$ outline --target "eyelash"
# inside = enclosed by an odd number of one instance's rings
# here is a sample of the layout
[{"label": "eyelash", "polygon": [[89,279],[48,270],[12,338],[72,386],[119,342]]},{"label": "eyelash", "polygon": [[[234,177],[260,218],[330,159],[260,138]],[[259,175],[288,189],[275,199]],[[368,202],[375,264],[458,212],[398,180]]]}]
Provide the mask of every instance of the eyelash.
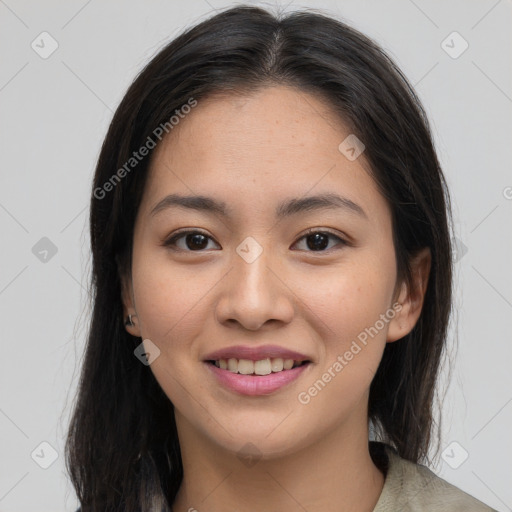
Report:
[{"label": "eyelash", "polygon": [[[204,232],[196,229],[194,230],[188,230],[179,232],[172,235],[171,237],[164,241],[163,245],[177,251],[194,253],[207,252],[203,249],[194,251],[186,249],[176,249],[175,246],[176,241],[184,237],[189,234],[200,234],[212,240],[214,239]],[[327,235],[337,240],[341,246],[350,246],[349,242],[339,236],[328,230],[322,230],[315,228],[311,228],[298,239],[297,242],[317,233]],[[323,250],[317,251],[310,250],[305,252],[320,253],[329,252],[332,248]]]}]

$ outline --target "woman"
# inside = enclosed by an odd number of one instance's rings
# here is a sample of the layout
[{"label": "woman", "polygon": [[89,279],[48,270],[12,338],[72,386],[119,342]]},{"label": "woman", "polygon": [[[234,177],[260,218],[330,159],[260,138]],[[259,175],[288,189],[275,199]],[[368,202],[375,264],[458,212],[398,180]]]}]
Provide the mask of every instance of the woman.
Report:
[{"label": "woman", "polygon": [[[307,11],[279,18],[259,8],[239,7],[220,13],[182,34],[156,55],[130,87],[115,114],[101,151],[94,179],[90,221],[93,264],[94,309],[77,402],[67,441],[67,463],[83,512],[113,510],[125,511],[324,510],[362,511],[431,510],[492,510],[439,478],[423,466],[434,436],[432,402],[451,309],[452,273],[448,194],[421,103],[399,69],[374,42],[337,20]],[[371,428],[377,441],[368,441]]]}]

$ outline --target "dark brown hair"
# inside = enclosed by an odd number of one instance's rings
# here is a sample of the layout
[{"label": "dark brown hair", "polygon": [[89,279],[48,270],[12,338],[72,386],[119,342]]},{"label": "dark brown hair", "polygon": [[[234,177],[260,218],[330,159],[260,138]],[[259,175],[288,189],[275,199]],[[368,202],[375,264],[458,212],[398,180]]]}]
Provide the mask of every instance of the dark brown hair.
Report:
[{"label": "dark brown hair", "polygon": [[141,146],[191,98],[199,102],[214,93],[238,93],[278,84],[287,85],[323,98],[366,146],[364,155],[376,182],[392,208],[393,233],[399,278],[411,282],[410,258],[421,248],[429,247],[433,258],[422,314],[412,331],[401,340],[388,344],[370,389],[369,417],[380,439],[395,447],[401,457],[417,462],[426,458],[432,437],[434,392],[452,306],[452,275],[449,196],[433,144],[427,117],[415,92],[396,65],[376,43],[340,21],[311,10],[299,11],[284,16],[272,14],[260,8],[241,6],[221,12],[181,34],[160,51],[135,79],[116,111],[103,144],[94,177],[90,213],[90,230],[93,262],[91,288],[93,310],[75,407],[66,444],[67,466],[83,511],[132,511],[169,510],[179,489],[183,472],[172,403],[163,392],[148,366],[143,365],[132,353],[141,340],[125,332],[119,272],[130,272],[134,225],[144,188],[151,157],[144,158],[123,174],[118,172]]}]

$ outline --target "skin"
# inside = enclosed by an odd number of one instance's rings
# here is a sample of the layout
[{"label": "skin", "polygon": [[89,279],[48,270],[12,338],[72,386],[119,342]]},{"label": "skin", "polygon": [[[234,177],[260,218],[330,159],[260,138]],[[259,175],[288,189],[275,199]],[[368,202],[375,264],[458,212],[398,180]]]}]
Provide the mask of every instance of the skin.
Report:
[{"label": "skin", "polygon": [[[412,329],[420,314],[430,267],[430,251],[424,248],[412,262],[413,284],[398,283],[390,209],[367,170],[364,154],[351,162],[337,148],[350,132],[321,99],[285,86],[271,86],[249,94],[211,97],[201,101],[154,151],[150,172],[135,226],[131,276],[122,276],[124,312],[137,315],[127,332],[156,344],[162,352],[149,367],[174,406],[185,476],[172,509],[181,512],[194,508],[201,512],[273,510],[283,512],[372,511],[383,489],[384,477],[369,456],[367,412],[369,389],[387,343],[401,339]],[[275,344],[306,354],[313,362],[297,380],[269,396],[246,397],[222,387],[204,367],[203,359],[210,351],[238,344],[258,345]],[[355,357],[305,406],[297,397],[319,379],[365,328],[369,328],[398,301],[402,307]],[[277,222],[273,212],[280,201],[328,192],[349,198],[364,210],[366,217],[342,208],[303,212]],[[225,202],[234,212],[233,217],[172,207],[151,217],[151,209],[170,193],[206,195]],[[162,243],[181,228],[197,229],[209,236],[200,250],[183,236],[174,249]],[[260,257],[248,264],[235,250],[250,235],[263,248]],[[314,250],[303,235],[308,228],[334,233],[327,248]],[[256,446],[260,459],[248,468],[238,456],[248,442]],[[335,235],[351,243],[342,244]]]}]

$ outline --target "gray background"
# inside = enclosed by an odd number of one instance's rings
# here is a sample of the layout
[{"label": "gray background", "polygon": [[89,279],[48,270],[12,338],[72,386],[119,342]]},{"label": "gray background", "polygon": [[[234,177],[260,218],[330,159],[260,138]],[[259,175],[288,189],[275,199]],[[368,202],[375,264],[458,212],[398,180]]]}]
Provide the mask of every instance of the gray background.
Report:
[{"label": "gray background", "polygon": [[[87,286],[90,267],[87,225],[91,178],[102,140],[113,113],[136,72],[170,39],[182,29],[235,2],[218,0],[154,1],[88,0],[32,2],[19,0],[0,0],[0,63],[1,153],[0,224],[2,236],[0,275],[0,298],[2,354],[0,361],[0,511],[74,511],[77,502],[65,472],[63,454],[64,437],[76,386],[88,317]],[[443,402],[443,454],[432,468],[439,475],[501,511],[512,510],[511,462],[512,392],[510,366],[512,359],[512,241],[510,230],[512,211],[512,57],[512,0],[434,1],[419,0],[287,2],[279,4],[291,11],[302,6],[320,8],[347,21],[384,45],[416,87],[431,119],[439,155],[452,191],[460,260],[457,264],[457,297],[458,323],[452,323],[450,347],[458,335],[458,351],[451,350],[453,362],[452,379]],[[57,50],[45,60],[30,46],[34,40],[39,52],[51,50],[51,39],[39,35],[46,30],[58,44]],[[248,2],[272,7],[276,2]]]}]

